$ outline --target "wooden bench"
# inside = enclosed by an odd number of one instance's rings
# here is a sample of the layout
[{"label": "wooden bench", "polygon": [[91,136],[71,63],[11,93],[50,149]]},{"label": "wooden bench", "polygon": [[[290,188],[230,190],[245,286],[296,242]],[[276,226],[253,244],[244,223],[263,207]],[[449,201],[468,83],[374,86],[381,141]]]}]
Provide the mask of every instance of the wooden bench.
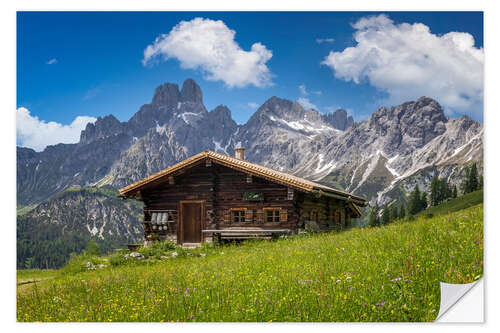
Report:
[{"label": "wooden bench", "polygon": [[227,240],[234,240],[257,239],[272,239],[277,238],[281,235],[292,233],[290,229],[210,229],[201,231],[206,235],[211,235],[214,242],[219,242],[224,239]]},{"label": "wooden bench", "polygon": [[138,249],[138,248],[142,246],[142,244],[127,244],[127,246],[130,251],[134,251]]}]

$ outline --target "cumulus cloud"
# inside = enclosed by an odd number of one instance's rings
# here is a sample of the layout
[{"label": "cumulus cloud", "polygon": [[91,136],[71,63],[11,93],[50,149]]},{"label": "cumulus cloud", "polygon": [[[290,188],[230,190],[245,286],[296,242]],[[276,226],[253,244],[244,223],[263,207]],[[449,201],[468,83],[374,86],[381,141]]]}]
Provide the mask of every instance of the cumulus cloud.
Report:
[{"label": "cumulus cloud", "polygon": [[308,109],[313,109],[318,110],[318,108],[315,104],[311,103],[309,99],[304,97],[301,97],[297,99],[297,101],[303,108]]},{"label": "cumulus cloud", "polygon": [[302,85],[298,85],[300,86],[298,87],[301,94],[305,96],[306,96],[310,93],[308,93],[305,85],[304,84],[300,84]]},{"label": "cumulus cloud", "polygon": [[468,33],[452,32],[441,35],[432,34],[428,26],[420,23],[409,24],[407,23],[395,24],[386,14],[362,18],[351,26],[355,29],[354,38],[358,45],[337,52],[331,51],[322,63],[332,69],[336,78],[357,83],[365,81],[388,94],[387,103],[397,103],[414,99],[424,95],[434,98],[445,107],[461,113],[467,112],[481,116],[483,101],[484,53],[483,49],[474,47],[474,37]]},{"label": "cumulus cloud", "polygon": [[250,85],[261,87],[272,85],[272,75],[266,63],[272,56],[272,52],[259,42],[254,43],[248,52],[244,50],[235,42],[235,31],[228,28],[223,21],[200,18],[196,18],[190,21],[182,21],[178,24],[167,34],[163,34],[157,37],[153,44],[147,46],[144,52],[143,65],[146,65],[156,58],[167,60],[172,58],[178,60],[183,69],[200,69],[204,74],[205,79],[213,81],[223,81],[228,87],[244,87]]},{"label": "cumulus cloud", "polygon": [[70,125],[65,125],[55,122],[48,122],[41,120],[39,120],[37,116],[32,116],[29,110],[23,107],[21,107],[16,110],[16,127],[17,141],[20,146],[31,148],[37,151],[42,151],[46,146],[61,143],[75,143],[79,141],[81,131],[86,128],[86,124],[95,122],[97,119],[93,117],[85,116],[77,116]]},{"label": "cumulus cloud", "polygon": [[259,104],[254,102],[250,102],[249,101],[248,106],[253,109],[257,109],[259,106]]},{"label": "cumulus cloud", "polygon": [[319,44],[326,43],[332,43],[336,40],[333,38],[316,38],[316,42]]},{"label": "cumulus cloud", "polygon": [[46,62],[46,64],[51,65],[57,63],[57,59],[53,58],[54,59],[50,59],[50,60]]}]

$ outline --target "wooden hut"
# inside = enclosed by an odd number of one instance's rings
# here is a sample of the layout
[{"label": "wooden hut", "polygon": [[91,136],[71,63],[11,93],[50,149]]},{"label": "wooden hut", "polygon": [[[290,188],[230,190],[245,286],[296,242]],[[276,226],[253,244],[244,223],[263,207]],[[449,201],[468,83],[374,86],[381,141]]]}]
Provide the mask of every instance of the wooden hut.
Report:
[{"label": "wooden hut", "polygon": [[366,206],[366,199],[333,188],[244,160],[244,148],[235,148],[235,157],[208,151],[204,151],[168,168],[120,189],[120,197],[136,199],[144,202],[144,227],[146,239],[168,239],[180,244],[200,243],[218,238],[231,238],[270,237],[285,233],[293,233],[306,227],[323,231],[347,228],[353,218],[361,217],[362,213],[359,206]]}]

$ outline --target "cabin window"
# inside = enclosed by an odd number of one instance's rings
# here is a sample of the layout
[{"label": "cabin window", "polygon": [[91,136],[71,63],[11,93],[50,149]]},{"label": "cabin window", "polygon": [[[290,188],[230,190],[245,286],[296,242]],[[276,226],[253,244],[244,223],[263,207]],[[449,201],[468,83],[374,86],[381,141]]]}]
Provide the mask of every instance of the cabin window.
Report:
[{"label": "cabin window", "polygon": [[232,221],[235,223],[242,223],[246,221],[245,216],[246,211],[244,210],[233,210],[231,211],[232,217]]},{"label": "cabin window", "polygon": [[278,209],[268,209],[264,212],[266,212],[266,222],[275,222],[279,223],[280,221],[280,210]]}]

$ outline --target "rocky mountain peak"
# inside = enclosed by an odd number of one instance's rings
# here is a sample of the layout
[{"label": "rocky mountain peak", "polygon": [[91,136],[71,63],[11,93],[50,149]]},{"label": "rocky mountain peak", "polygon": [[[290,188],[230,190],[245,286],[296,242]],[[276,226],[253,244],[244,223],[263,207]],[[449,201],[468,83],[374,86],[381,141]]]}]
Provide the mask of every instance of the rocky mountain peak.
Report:
[{"label": "rocky mountain peak", "polygon": [[122,123],[118,119],[112,115],[107,116],[98,118],[95,123],[87,123],[85,130],[82,131],[80,135],[80,144],[87,144],[101,138],[103,138],[120,133],[124,132],[124,127]]},{"label": "rocky mountain peak", "polygon": [[347,117],[347,113],[348,112],[343,109],[339,109],[334,112],[323,115],[323,120],[327,123],[333,126],[333,127],[343,131],[350,127],[354,124],[354,121],[352,116]]},{"label": "rocky mountain peak", "polygon": [[203,98],[201,89],[196,82],[192,79],[186,79],[183,84],[180,94],[181,103],[182,102],[188,102],[199,103],[199,104],[203,103]]},{"label": "rocky mountain peak", "polygon": [[223,122],[227,122],[226,121],[232,120],[231,112],[227,106],[223,105],[220,105],[216,107],[216,108],[209,112],[213,119],[219,119]]},{"label": "rocky mountain peak", "polygon": [[401,128],[403,132],[408,132],[409,135],[415,137],[421,137],[424,144],[431,140],[435,137],[445,132],[445,125],[448,121],[448,118],[446,117],[442,108],[438,102],[428,97],[421,97],[414,102],[405,103],[391,109],[400,120]]},{"label": "rocky mountain peak", "polygon": [[293,102],[287,99],[280,98],[275,96],[273,96],[267,100],[259,109],[259,111],[261,110],[264,112],[275,112],[281,109],[281,110],[286,109],[291,109],[293,105]]},{"label": "rocky mountain peak", "polygon": [[[258,110],[255,114],[265,114],[265,115],[278,117],[285,120],[295,120],[304,118],[306,111],[298,102],[292,102],[291,100],[279,98],[275,96],[273,96],[264,103]],[[318,111],[310,111],[316,113]]]},{"label": "rocky mountain peak", "polygon": [[408,102],[389,108],[385,107],[381,107],[372,115],[368,121],[368,125],[378,136],[387,137],[387,150],[391,145],[391,150],[403,144],[406,147],[420,148],[436,137],[442,134],[446,131],[446,124],[448,120],[438,102],[430,98],[424,96],[414,101]]},{"label": "rocky mountain peak", "polygon": [[157,107],[164,107],[171,108],[176,107],[180,99],[180,94],[178,85],[173,83],[164,83],[156,88],[154,94],[152,101],[152,106]]}]

